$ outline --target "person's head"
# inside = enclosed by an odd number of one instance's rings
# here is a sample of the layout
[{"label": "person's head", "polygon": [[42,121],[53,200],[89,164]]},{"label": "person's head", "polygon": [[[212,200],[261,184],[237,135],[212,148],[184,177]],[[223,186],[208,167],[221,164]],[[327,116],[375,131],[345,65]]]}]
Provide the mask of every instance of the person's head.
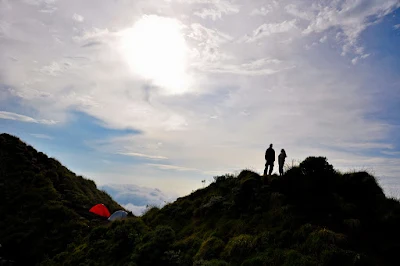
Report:
[{"label": "person's head", "polygon": [[273,146],[273,144],[269,144],[271,145],[268,147],[272,148]]},{"label": "person's head", "polygon": [[285,150],[283,149],[281,149],[281,153],[285,153]]}]

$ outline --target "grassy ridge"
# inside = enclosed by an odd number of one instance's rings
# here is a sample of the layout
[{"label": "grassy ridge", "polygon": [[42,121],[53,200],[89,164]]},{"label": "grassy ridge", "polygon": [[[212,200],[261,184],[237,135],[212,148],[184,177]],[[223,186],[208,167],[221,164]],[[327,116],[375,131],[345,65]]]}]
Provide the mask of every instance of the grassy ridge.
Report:
[{"label": "grassy ridge", "polygon": [[345,174],[337,173],[324,157],[309,157],[297,167],[292,168],[282,177],[274,176],[262,177],[253,172],[245,170],[237,176],[228,175],[217,177],[214,183],[174,202],[161,209],[151,208],[142,218],[134,218],[104,226],[98,227],[80,242],[75,242],[66,252],[51,260],[46,261],[43,265],[76,265],[80,263],[87,265],[293,265],[397,265],[398,240],[400,236],[398,225],[400,221],[400,205],[398,201],[386,198],[374,177],[365,172]]},{"label": "grassy ridge", "polygon": [[48,157],[44,154],[27,145],[17,138],[6,134],[0,134],[0,211],[2,218],[0,222],[0,240],[3,256],[22,265],[33,265],[47,256],[52,256],[62,251],[72,242],[86,232],[94,217],[87,210],[96,203],[104,203],[112,211],[122,208],[111,199],[109,195],[97,189],[95,183],[73,173],[63,166],[56,160]]},{"label": "grassy ridge", "polygon": [[16,138],[3,134],[0,138],[0,210],[5,219],[0,220],[0,241],[7,256],[17,261],[22,265],[127,265],[281,265],[398,265],[397,253],[399,249],[400,229],[400,205],[398,200],[387,198],[373,176],[365,172],[358,172],[343,174],[334,170],[324,157],[310,157],[281,176],[264,177],[246,169],[237,176],[227,175],[216,177],[213,183],[161,208],[150,208],[145,215],[111,223],[101,223],[86,210],[97,202],[103,202],[113,211],[120,208],[107,194],[97,190],[94,182],[76,176],[56,161],[26,145]]}]

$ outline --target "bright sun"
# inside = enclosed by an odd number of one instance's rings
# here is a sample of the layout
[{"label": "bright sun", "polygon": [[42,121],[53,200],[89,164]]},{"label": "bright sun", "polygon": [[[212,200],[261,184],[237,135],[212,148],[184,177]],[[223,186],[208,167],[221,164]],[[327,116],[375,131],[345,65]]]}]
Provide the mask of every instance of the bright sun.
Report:
[{"label": "bright sun", "polygon": [[133,27],[122,32],[122,49],[123,55],[134,72],[147,79],[150,79],[156,85],[165,88],[168,93],[177,94],[187,91],[189,80],[186,71],[187,57],[188,49],[184,38],[181,32],[181,25],[177,20],[153,15],[143,17],[135,23]]}]

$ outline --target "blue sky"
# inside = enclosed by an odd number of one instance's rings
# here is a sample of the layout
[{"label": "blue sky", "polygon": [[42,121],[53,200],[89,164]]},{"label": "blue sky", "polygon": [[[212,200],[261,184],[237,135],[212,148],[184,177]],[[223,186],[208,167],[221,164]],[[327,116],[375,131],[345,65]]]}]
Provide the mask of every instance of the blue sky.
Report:
[{"label": "blue sky", "polygon": [[0,0],[0,130],[17,136],[41,151],[56,158],[73,171],[94,180],[99,184],[130,184],[136,187],[158,188],[169,195],[184,195],[202,186],[201,179],[211,180],[214,175],[237,172],[244,168],[263,172],[263,154],[269,143],[273,143],[277,151],[285,147],[289,162],[302,160],[308,156],[325,156],[339,170],[367,169],[374,172],[389,195],[399,196],[400,146],[400,2],[396,0],[251,1],[227,0],[154,0],[150,1],[62,0]]}]

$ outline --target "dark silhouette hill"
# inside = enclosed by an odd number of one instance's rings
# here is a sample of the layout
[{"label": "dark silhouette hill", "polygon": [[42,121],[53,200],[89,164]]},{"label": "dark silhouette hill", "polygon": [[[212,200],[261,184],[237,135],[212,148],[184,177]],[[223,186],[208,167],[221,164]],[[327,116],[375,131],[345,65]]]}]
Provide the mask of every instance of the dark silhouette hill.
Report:
[{"label": "dark silhouette hill", "polygon": [[152,208],[142,217],[116,222],[109,226],[100,226],[90,232],[86,238],[71,245],[67,251],[41,265],[77,265],[81,263],[88,265],[268,265],[398,265],[400,207],[398,200],[387,199],[373,176],[365,172],[358,172],[342,174],[334,170],[324,157],[309,157],[298,166],[291,169],[282,177],[274,176],[263,177],[253,172],[244,170],[237,177],[228,175],[216,177],[214,183],[187,196],[179,199],[161,209]]},{"label": "dark silhouette hill", "polygon": [[0,257],[9,261],[13,261],[18,265],[34,265],[46,257],[51,257],[65,250],[67,245],[80,237],[93,226],[104,220],[88,211],[94,204],[103,203],[112,211],[122,208],[111,199],[109,195],[97,189],[94,182],[76,175],[60,164],[57,160],[50,158],[26,144],[16,137],[6,134],[0,134],[0,236],[1,252]]},{"label": "dark silhouette hill", "polygon": [[[6,221],[1,220],[0,241],[15,248],[14,255],[22,255],[23,249],[32,259],[31,263],[24,259],[25,265],[32,265],[40,259],[41,266],[58,265],[242,265],[399,265],[397,253],[400,247],[400,205],[398,200],[387,198],[375,178],[366,172],[339,173],[322,157],[309,157],[297,166],[290,169],[282,176],[261,176],[245,169],[238,176],[228,175],[215,177],[215,182],[173,202],[160,209],[153,207],[142,216],[108,223],[94,223],[79,212],[95,202],[77,195],[64,187],[62,194],[59,185],[50,185],[56,183],[48,172],[56,171],[58,176],[73,180],[81,192],[91,187],[95,192],[95,185],[90,181],[77,177],[53,160],[39,160],[47,163],[38,163],[25,153],[36,154],[34,150],[13,137],[1,135],[1,181],[10,179],[7,186],[10,190],[6,195],[1,182],[2,214],[6,213]],[[103,199],[103,203],[110,205],[111,209],[120,207],[110,201]],[[30,171],[29,175],[21,174],[19,164]],[[26,176],[39,176],[36,178],[26,178]],[[11,202],[10,207],[3,202]],[[35,206],[35,212],[29,205]]]}]

